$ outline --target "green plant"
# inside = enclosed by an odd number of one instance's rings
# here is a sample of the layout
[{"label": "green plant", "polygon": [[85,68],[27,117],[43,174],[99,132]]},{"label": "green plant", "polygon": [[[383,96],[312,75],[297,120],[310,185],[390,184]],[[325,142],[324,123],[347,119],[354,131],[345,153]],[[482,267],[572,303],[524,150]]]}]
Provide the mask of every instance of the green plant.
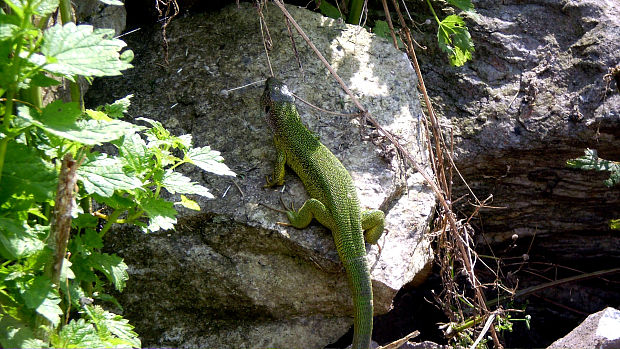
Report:
[{"label": "green plant", "polygon": [[[585,170],[610,171],[609,178],[603,182],[606,186],[611,187],[620,183],[620,162],[602,159],[598,157],[596,150],[590,149],[586,149],[584,155],[578,158],[569,160],[566,162],[568,167]],[[620,230],[620,219],[612,219],[610,222],[610,228],[613,229]]]},{"label": "green plant", "polygon": [[[458,15],[452,15],[448,16],[442,20],[439,19],[431,4],[430,0],[426,0],[429,7],[438,25],[438,31],[437,36],[440,49],[448,54],[451,65],[456,66],[462,66],[468,61],[472,59],[472,54],[475,49],[469,32],[462,17]],[[473,13],[473,6],[470,0],[446,0],[452,5],[466,12]]]},{"label": "green plant", "polygon": [[[471,59],[475,48],[470,34],[462,16],[454,14],[448,16],[442,20],[439,19],[432,5],[430,0],[426,0],[429,7],[438,26],[437,38],[440,49],[448,55],[451,65],[456,66],[461,66]],[[359,24],[365,0],[350,0],[348,3],[349,13],[347,19],[347,23],[354,24]],[[339,9],[325,0],[317,1],[319,11],[324,15],[333,18],[341,18],[342,16]],[[381,37],[390,38],[390,30],[387,22],[380,20],[376,20],[372,31]],[[474,7],[470,0],[447,0],[448,3],[458,8],[466,13],[474,14]],[[397,39],[400,48],[403,42]]]},{"label": "green plant", "polygon": [[[235,175],[223,163],[219,153],[207,147],[192,147],[191,135],[173,136],[158,122],[142,118],[143,126],[120,120],[127,111],[131,96],[93,110],[84,110],[80,103],[56,101],[42,107],[40,88],[57,85],[60,77],[74,82],[78,76],[87,77],[120,75],[123,70],[131,68],[132,51],[120,52],[126,43],[113,38],[112,30],[93,29],[90,25],[76,25],[68,20],[69,0],[5,0],[0,7],[0,314],[0,346],[5,347],[140,347],[140,340],[127,320],[105,309],[101,305],[121,307],[112,296],[106,293],[108,283],[121,292],[128,278],[127,266],[119,256],[102,252],[104,235],[115,222],[140,226],[145,232],[173,228],[176,221],[175,205],[199,210],[197,203],[182,195],[180,202],[170,202],[160,198],[162,188],[173,194],[194,194],[211,197],[209,190],[174,170],[184,164],[191,164],[220,175]],[[59,5],[64,23],[46,29],[48,19]],[[79,99],[79,90],[73,85],[72,97]],[[113,153],[105,153],[102,149],[113,149]],[[114,146],[98,147],[106,143]],[[112,0],[105,3],[119,4]]]}]

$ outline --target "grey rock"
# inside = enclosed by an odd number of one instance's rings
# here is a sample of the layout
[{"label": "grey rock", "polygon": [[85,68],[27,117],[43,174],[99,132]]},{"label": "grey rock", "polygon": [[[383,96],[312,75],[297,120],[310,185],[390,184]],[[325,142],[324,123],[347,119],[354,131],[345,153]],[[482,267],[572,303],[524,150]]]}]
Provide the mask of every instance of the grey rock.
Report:
[{"label": "grey rock", "polygon": [[616,349],[620,348],[620,311],[614,308],[609,307],[596,313],[590,315],[577,327],[567,335],[551,344],[547,349],[571,349],[575,348],[590,349]]},{"label": "grey rock", "polygon": [[78,22],[86,22],[92,25],[96,28],[102,28],[113,29],[115,32],[115,36],[121,34],[125,28],[127,13],[124,6],[111,5],[107,5],[98,0],[82,0],[75,2],[75,11]]},{"label": "grey rock", "polygon": [[[606,80],[605,75],[620,62],[620,3],[616,1],[593,0],[583,1],[558,0],[504,1],[475,1],[477,13],[467,19],[476,49],[473,61],[460,68],[447,67],[445,56],[436,50],[436,37],[430,35],[420,40],[432,49],[420,56],[426,82],[439,113],[455,133],[456,164],[480,200],[493,194],[492,208],[480,210],[487,241],[505,242],[515,233],[520,237],[561,235],[575,239],[586,233],[588,237],[568,249],[566,258],[576,257],[597,248],[600,241],[607,240],[608,253],[620,255],[619,237],[609,240],[609,219],[620,217],[620,188],[606,188],[602,182],[608,174],[566,168],[566,161],[582,155],[586,147],[598,149],[600,156],[615,159],[620,158],[620,149],[617,142],[620,119],[620,89],[613,80]],[[460,183],[456,183],[456,197],[469,191]]]},{"label": "grey rock", "polygon": [[[289,171],[284,188],[262,189],[266,175],[270,175],[276,154],[269,131],[262,119],[259,100],[268,71],[256,10],[246,3],[239,7],[229,7],[216,14],[194,15],[172,22],[166,30],[170,49],[167,66],[161,47],[159,28],[127,36],[130,47],[136,52],[135,67],[122,77],[97,80],[87,99],[90,105],[109,103],[130,93],[134,94],[130,115],[158,119],[176,135],[192,133],[195,146],[209,145],[222,152],[227,164],[240,176],[236,179],[218,177],[187,167],[183,172],[212,190],[216,200],[197,199],[203,210],[199,213],[183,211],[176,232],[159,232],[146,235],[130,230],[117,230],[108,236],[106,247],[124,257],[130,268],[130,279],[119,299],[145,346],[204,347],[290,347],[319,348],[337,340],[351,325],[352,301],[330,232],[317,224],[301,230],[275,224],[286,217],[259,204],[279,207],[279,198],[298,207],[309,197],[298,178]],[[297,103],[305,123],[343,163],[353,176],[363,208],[380,208],[386,212],[388,233],[380,239],[381,254],[376,246],[369,247],[368,261],[371,267],[377,315],[389,311],[393,297],[402,286],[422,277],[432,258],[429,238],[424,236],[436,201],[419,174],[409,173],[408,182],[389,144],[365,129],[361,135],[357,117],[325,114]],[[355,27],[291,6],[289,10],[353,91],[380,123],[399,137],[412,154],[421,154],[422,131],[417,118],[420,112],[414,71],[404,54],[392,48],[389,42]],[[293,92],[321,108],[348,113],[355,112],[355,107],[299,37],[294,36],[303,71],[298,68],[281,12],[270,4],[264,12],[273,43],[269,56],[276,76],[285,81]]]}]

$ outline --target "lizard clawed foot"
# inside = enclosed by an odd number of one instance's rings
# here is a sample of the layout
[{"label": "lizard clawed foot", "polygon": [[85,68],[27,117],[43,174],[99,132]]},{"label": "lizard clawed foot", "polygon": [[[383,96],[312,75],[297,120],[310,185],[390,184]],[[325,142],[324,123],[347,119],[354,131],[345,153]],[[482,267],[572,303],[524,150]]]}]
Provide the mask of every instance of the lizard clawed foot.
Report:
[{"label": "lizard clawed foot", "polygon": [[287,211],[278,209],[270,206],[263,203],[259,203],[259,205],[263,206],[274,211],[282,213],[287,213]]},{"label": "lizard clawed foot", "polygon": [[286,213],[287,212],[296,212],[293,202],[291,202],[290,209],[284,202],[282,196],[280,196],[280,202],[283,207],[284,207]]},{"label": "lizard clawed foot", "polygon": [[267,175],[265,175],[266,184],[263,185],[263,188],[267,188],[272,187],[274,183],[273,184],[269,176]]}]

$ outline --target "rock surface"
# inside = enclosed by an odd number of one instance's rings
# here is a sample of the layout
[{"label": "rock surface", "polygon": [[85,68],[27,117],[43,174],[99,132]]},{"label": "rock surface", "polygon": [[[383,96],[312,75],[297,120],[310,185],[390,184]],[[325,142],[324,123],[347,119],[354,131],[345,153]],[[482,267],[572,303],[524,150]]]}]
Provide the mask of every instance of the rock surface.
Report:
[{"label": "rock surface", "polygon": [[[473,60],[460,68],[447,66],[447,57],[437,49],[435,30],[428,29],[419,41],[430,49],[419,55],[426,85],[444,124],[452,126],[455,138],[456,164],[479,200],[494,196],[487,204],[496,208],[481,209],[480,217],[471,220],[478,233],[480,250],[491,243],[497,257],[513,257],[505,260],[504,275],[526,269],[531,274],[521,273],[513,277],[511,287],[518,285],[519,289],[535,285],[551,280],[577,275],[564,267],[586,272],[609,269],[620,265],[620,234],[609,229],[609,219],[620,217],[620,187],[608,188],[602,183],[609,174],[566,168],[566,160],[581,156],[586,147],[597,149],[602,158],[620,160],[620,85],[607,75],[620,61],[620,2],[600,0],[536,0],[510,1],[474,0],[477,13],[466,20],[476,47]],[[560,337],[582,320],[584,314],[590,314],[608,305],[617,306],[620,292],[617,273],[603,279],[567,284],[542,291],[529,299],[528,314],[532,315],[532,331],[523,329],[508,346],[516,347],[549,345],[548,339]],[[469,214],[474,211],[472,196],[460,200],[462,212]],[[455,186],[456,199],[467,193],[468,189],[458,181]]]},{"label": "rock surface", "polygon": [[588,349],[613,349],[620,348],[620,311],[614,308],[609,307],[589,316],[576,328],[567,335],[551,344],[547,349],[571,349],[575,348]]},{"label": "rock surface", "polygon": [[[515,233],[521,236],[582,233],[609,237],[608,219],[620,217],[620,188],[607,189],[602,182],[607,174],[582,171],[566,168],[566,160],[581,156],[585,147],[596,148],[601,156],[614,159],[620,158],[617,136],[620,119],[620,94],[615,82],[608,84],[604,77],[620,60],[620,2],[599,0],[496,1],[475,1],[477,14],[468,20],[476,50],[474,60],[461,68],[451,68],[436,61],[423,63],[425,78],[440,112],[454,127],[457,144],[457,165],[481,200],[493,193],[493,205],[504,209],[483,209],[484,229],[496,241],[504,241]],[[422,59],[446,59],[436,51]],[[620,255],[617,245],[609,251]],[[581,244],[577,249],[593,247]]]},{"label": "rock surface", "polygon": [[[262,189],[266,176],[271,173],[276,154],[269,131],[262,119],[259,98],[268,72],[256,9],[244,3],[210,15],[196,15],[174,21],[166,28],[170,51],[167,65],[161,49],[161,35],[156,27],[153,32],[142,31],[125,38],[136,54],[135,68],[121,77],[97,81],[87,95],[87,105],[106,104],[133,92],[131,117],[144,116],[162,121],[175,135],[192,133],[195,146],[209,145],[222,152],[226,162],[239,176],[235,180],[220,178],[188,168],[185,173],[211,189],[217,199],[199,201],[203,213],[183,212],[176,231],[146,235],[133,231],[118,231],[108,236],[106,247],[122,256],[130,267],[130,279],[119,299],[145,346],[202,347],[321,347],[338,339],[352,325],[350,295],[330,232],[317,224],[301,231],[276,224],[285,217],[258,204],[279,207],[279,196],[298,207],[308,198],[299,179],[288,172],[284,188]],[[380,208],[386,212],[388,234],[380,239],[381,254],[375,246],[369,247],[368,260],[371,266],[377,314],[388,312],[397,290],[419,277],[432,258],[429,239],[425,236],[434,206],[434,197],[419,175],[413,173],[405,184],[403,170],[383,140],[376,139],[386,152],[361,135],[356,117],[319,113],[298,103],[304,122],[343,163],[353,176],[363,208]],[[422,143],[415,75],[405,55],[393,49],[387,40],[300,8],[288,8],[349,86],[382,125],[399,136],[402,143],[414,154]],[[289,89],[306,100],[325,109],[348,113],[356,112],[353,104],[297,35],[296,44],[303,71],[298,68],[282,15],[276,7],[270,6],[264,12],[272,42],[270,60],[276,76],[288,83]]]}]

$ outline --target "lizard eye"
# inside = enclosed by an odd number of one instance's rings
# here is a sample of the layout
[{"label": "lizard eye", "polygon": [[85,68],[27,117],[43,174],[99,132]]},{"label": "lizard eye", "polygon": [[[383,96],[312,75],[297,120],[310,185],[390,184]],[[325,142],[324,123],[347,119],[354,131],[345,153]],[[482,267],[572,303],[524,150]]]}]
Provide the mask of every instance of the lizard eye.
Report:
[{"label": "lizard eye", "polygon": [[265,113],[269,113],[270,111],[270,106],[268,105],[266,105],[264,109]]}]

